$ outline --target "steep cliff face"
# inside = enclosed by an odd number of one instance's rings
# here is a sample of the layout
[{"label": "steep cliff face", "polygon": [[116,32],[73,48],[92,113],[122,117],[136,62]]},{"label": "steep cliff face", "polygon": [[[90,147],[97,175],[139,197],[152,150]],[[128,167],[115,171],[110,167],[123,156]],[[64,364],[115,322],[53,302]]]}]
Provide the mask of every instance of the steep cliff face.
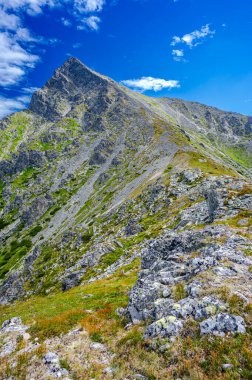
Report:
[{"label": "steep cliff face", "polygon": [[[242,334],[243,350],[242,359],[234,364],[234,378],[239,378],[239,370],[248,346],[246,339],[251,322],[249,316],[251,297],[251,214],[252,208],[251,185],[251,118],[198,104],[175,99],[155,99],[133,92],[110,79],[91,70],[74,58],[70,58],[58,69],[44,87],[34,93],[29,109],[12,115],[1,121],[0,164],[0,304],[6,305],[17,300],[23,300],[10,306],[2,306],[3,320],[20,314],[41,338],[66,333],[80,321],[90,334],[99,339],[108,341],[112,330],[106,325],[112,318],[116,336],[112,350],[120,351],[120,338],[131,347],[118,324],[118,316],[129,324],[130,334],[155,339],[171,339],[191,335],[196,342],[200,335],[230,335],[234,345],[238,344],[232,333]],[[145,369],[138,363],[140,375],[148,372],[150,378],[173,378],[173,372],[162,372],[166,366],[158,354],[154,354],[161,367]],[[134,375],[132,358],[128,358],[131,367],[124,368],[117,356],[118,371],[114,378],[123,378]],[[197,371],[203,379],[207,371],[199,366],[183,378],[192,378]],[[218,369],[212,378],[218,378],[223,369],[220,361]],[[63,340],[72,344],[72,334],[64,336]],[[63,322],[58,330],[53,323],[61,318]],[[139,353],[145,352],[144,343],[138,343]],[[65,375],[71,377],[78,370],[72,369]],[[23,331],[25,327],[18,321],[17,328]],[[81,335],[79,343],[89,341]],[[99,310],[104,308],[104,317],[103,321]],[[52,340],[48,347],[57,347]],[[184,377],[178,370],[176,377]],[[91,369],[86,378],[92,378]],[[93,325],[100,325],[99,332]],[[83,316],[83,304],[87,313]],[[28,350],[36,349],[28,344]]]}]

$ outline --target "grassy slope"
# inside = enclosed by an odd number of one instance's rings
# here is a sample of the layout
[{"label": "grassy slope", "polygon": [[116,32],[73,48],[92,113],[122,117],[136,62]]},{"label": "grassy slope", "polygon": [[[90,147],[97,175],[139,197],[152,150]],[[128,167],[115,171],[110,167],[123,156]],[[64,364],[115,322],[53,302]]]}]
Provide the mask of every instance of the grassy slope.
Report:
[{"label": "grassy slope", "polygon": [[[92,283],[77,287],[65,293],[59,293],[45,297],[34,297],[22,302],[18,302],[10,306],[0,307],[0,322],[15,315],[21,316],[24,322],[31,325],[29,332],[32,338],[39,337],[39,341],[66,333],[78,324],[88,331],[89,335],[93,341],[107,344],[111,351],[116,354],[114,360],[116,379],[132,376],[136,373],[141,373],[149,379],[171,379],[179,377],[186,379],[250,379],[252,371],[252,356],[250,348],[251,344],[249,336],[236,335],[225,338],[200,338],[198,327],[193,321],[188,323],[181,338],[177,338],[169,348],[161,353],[157,348],[166,342],[156,341],[156,350],[151,349],[151,343],[142,339],[143,329],[142,325],[134,326],[127,330],[123,329],[127,321],[119,318],[115,312],[117,308],[127,306],[128,292],[135,282],[139,265],[138,260],[129,266],[124,268],[124,273],[118,272],[109,278]],[[223,371],[222,363],[229,363],[233,365],[232,371]],[[75,379],[89,379],[89,374],[75,373]],[[19,374],[15,372],[17,379],[22,379],[24,368],[28,363],[23,363]],[[0,366],[0,370],[4,371],[4,366]],[[86,298],[87,294],[92,296]]]},{"label": "grassy slope", "polygon": [[[152,350],[148,342],[142,340],[143,326],[136,326],[127,330],[123,329],[127,321],[120,320],[114,311],[118,308],[126,306],[128,298],[128,291],[135,283],[139,266],[139,260],[135,260],[130,266],[124,268],[109,278],[80,286],[65,293],[58,292],[44,297],[40,296],[34,296],[28,300],[16,302],[9,306],[0,306],[0,322],[18,314],[24,322],[31,325],[30,332],[33,338],[38,337],[42,340],[46,338],[60,335],[79,324],[87,330],[93,340],[106,343],[116,354],[115,361],[118,379],[139,372],[151,379],[170,379],[179,377],[187,379],[250,379],[252,375],[252,360],[250,348],[251,344],[249,336],[238,336],[212,339],[200,338],[197,326],[193,324],[186,326],[183,338],[178,338],[171,348],[162,354]],[[221,175],[226,174],[236,176],[235,171],[206,157],[200,150],[193,152],[185,152],[181,150],[175,156],[169,170],[180,170],[188,167],[199,168],[207,174]],[[170,220],[158,220],[161,214],[146,217],[141,222],[144,228],[139,243],[144,238],[154,237],[161,233],[164,224]],[[21,119],[12,121],[18,124],[18,134],[11,146],[11,151],[15,151],[22,138],[26,138],[26,130]],[[13,182],[13,189],[23,188],[34,174],[30,169]],[[78,126],[71,119],[67,119],[65,124],[58,127],[74,130],[71,137],[75,137],[78,132]],[[158,119],[155,126],[155,139],[159,139],[165,129]],[[55,149],[55,145],[48,143],[34,144],[33,149]],[[80,214],[82,221],[89,209],[93,209],[96,202],[95,198]],[[179,203],[171,208],[170,217],[176,221]],[[223,372],[222,366],[224,362],[233,364],[232,371]],[[68,144],[68,140],[57,143],[56,150],[60,151]],[[184,135],[173,133],[174,139],[184,144]],[[59,200],[63,202],[68,196],[62,189],[59,195]],[[232,155],[233,159],[242,164],[242,156]],[[133,198],[141,193],[145,185],[144,183],[142,188],[132,194]],[[18,246],[13,248],[18,257],[22,256]],[[101,264],[111,264],[109,255]],[[165,175],[165,180],[169,185],[169,175]],[[93,294],[91,298],[85,298],[86,294]],[[232,225],[238,221],[226,221]],[[106,203],[102,201],[101,208]],[[163,343],[157,342],[157,347]],[[93,310],[91,313],[84,310]],[[199,144],[195,144],[196,150]],[[13,261],[17,260],[13,255]]]}]

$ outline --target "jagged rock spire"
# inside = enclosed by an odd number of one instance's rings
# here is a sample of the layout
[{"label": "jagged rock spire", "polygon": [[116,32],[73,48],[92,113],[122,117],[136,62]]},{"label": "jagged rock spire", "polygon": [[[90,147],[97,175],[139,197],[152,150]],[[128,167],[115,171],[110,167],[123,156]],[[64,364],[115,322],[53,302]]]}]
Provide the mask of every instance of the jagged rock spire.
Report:
[{"label": "jagged rock spire", "polygon": [[112,84],[112,81],[88,68],[79,59],[72,57],[65,61],[63,65],[56,70],[53,75],[42,88],[38,90],[33,94],[29,108],[32,111],[49,120],[53,121],[67,114],[71,109],[73,104],[76,104],[82,100],[88,94],[89,97],[95,96],[99,93],[106,94],[108,83]]}]

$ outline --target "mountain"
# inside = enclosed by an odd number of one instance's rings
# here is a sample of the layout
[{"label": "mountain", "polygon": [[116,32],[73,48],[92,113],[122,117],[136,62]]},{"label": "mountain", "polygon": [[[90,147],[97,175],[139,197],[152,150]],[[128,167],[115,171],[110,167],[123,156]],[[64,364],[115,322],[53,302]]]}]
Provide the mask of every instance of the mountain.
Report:
[{"label": "mountain", "polygon": [[55,377],[85,379],[171,379],[175,378],[192,379],[250,379],[251,373],[250,335],[251,289],[252,173],[252,117],[223,111],[197,103],[169,98],[151,98],[135,92],[90,69],[75,58],[70,58],[56,71],[43,88],[34,92],[28,109],[11,115],[0,121],[1,135],[0,148],[0,320],[4,323],[0,332],[0,355],[3,359],[0,370],[4,379],[50,379]]}]

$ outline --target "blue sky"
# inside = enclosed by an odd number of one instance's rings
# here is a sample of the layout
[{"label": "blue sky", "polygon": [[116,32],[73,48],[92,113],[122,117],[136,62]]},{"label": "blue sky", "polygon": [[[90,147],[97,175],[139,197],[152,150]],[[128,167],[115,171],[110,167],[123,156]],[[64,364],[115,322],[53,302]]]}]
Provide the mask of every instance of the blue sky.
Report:
[{"label": "blue sky", "polygon": [[69,56],[77,57],[90,67],[136,90],[143,92],[147,95],[176,97],[200,102],[227,110],[252,115],[252,1],[246,0],[161,0],[0,0],[0,117],[27,106],[33,90],[43,85],[57,67],[61,65]]}]

